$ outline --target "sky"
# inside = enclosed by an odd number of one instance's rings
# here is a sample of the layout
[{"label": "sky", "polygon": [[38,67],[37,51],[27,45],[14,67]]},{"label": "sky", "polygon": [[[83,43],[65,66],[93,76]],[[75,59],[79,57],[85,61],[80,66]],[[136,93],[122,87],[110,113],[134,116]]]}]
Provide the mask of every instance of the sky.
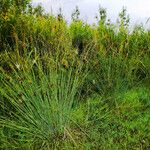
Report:
[{"label": "sky", "polygon": [[62,11],[67,21],[69,21],[71,18],[71,14],[75,8],[77,6],[78,6],[81,14],[81,18],[85,21],[90,22],[88,23],[93,23],[96,21],[95,17],[98,13],[98,11],[99,5],[100,5],[105,8],[106,8],[108,16],[109,19],[113,22],[115,22],[117,19],[118,15],[121,10],[123,6],[127,8],[127,12],[130,16],[132,25],[141,23],[142,21],[144,25],[144,26],[150,28],[150,21],[147,23],[146,24],[147,21],[150,17],[150,0],[31,0],[33,1],[33,5],[35,6],[39,3],[41,3],[46,11],[47,12],[53,12],[53,14],[57,14],[60,7],[62,8]]}]

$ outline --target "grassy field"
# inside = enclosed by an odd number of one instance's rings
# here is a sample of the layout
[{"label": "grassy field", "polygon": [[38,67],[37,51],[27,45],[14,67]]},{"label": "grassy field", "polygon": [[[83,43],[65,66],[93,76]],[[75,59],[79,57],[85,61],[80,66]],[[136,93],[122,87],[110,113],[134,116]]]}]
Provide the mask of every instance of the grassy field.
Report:
[{"label": "grassy field", "polygon": [[67,24],[61,13],[56,17],[44,13],[42,7],[38,6],[34,8],[30,5],[30,1],[26,0],[18,5],[17,0],[3,0],[0,9],[0,149],[3,150],[148,150],[150,147],[150,87],[150,30],[145,30],[141,25],[137,25],[132,31],[129,27],[129,18],[124,7],[118,16],[119,22],[113,25],[110,20],[107,20],[107,11],[103,8],[99,8],[99,14],[96,25],[90,25],[84,22],[80,18],[78,8],[73,12],[71,24]]}]

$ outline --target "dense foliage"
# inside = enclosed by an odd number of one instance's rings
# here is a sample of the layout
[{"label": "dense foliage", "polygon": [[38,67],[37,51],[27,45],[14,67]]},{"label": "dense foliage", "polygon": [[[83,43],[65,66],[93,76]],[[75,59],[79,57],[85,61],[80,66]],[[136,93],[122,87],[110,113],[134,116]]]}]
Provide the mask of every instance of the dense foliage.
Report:
[{"label": "dense foliage", "polygon": [[129,17],[124,7],[119,16],[118,24],[111,24],[110,20],[107,20],[107,11],[103,8],[99,9],[98,23],[95,25],[90,25],[82,21],[79,17],[80,13],[77,7],[72,15],[72,21],[68,26],[61,13],[56,17],[44,13],[41,6],[33,8],[29,0],[2,0],[0,8],[0,111],[0,149],[5,150],[40,150],[63,149],[67,150],[74,149],[96,150],[135,149],[148,150],[150,137],[149,126],[150,114],[150,31],[145,29],[141,26],[136,26],[133,30],[129,30]]}]

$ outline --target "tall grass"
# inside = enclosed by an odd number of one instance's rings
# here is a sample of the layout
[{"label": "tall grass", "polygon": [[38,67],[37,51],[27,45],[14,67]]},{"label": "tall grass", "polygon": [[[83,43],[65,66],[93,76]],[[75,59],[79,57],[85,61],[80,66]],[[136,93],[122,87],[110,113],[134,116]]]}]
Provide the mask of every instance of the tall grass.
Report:
[{"label": "tall grass", "polygon": [[[71,117],[71,114],[73,110],[73,105],[77,105],[78,101],[77,100],[78,90],[80,86],[84,80],[87,74],[83,69],[82,61],[77,65],[74,58],[70,64],[63,64],[68,63],[67,60],[57,61],[61,58],[50,55],[44,57],[44,60],[36,59],[30,59],[26,60],[30,68],[25,69],[20,63],[15,66],[10,65],[12,70],[11,75],[6,74],[4,70],[1,70],[1,78],[2,82],[1,94],[7,99],[7,103],[11,106],[11,110],[7,110],[8,108],[6,107],[6,116],[1,118],[1,126],[10,129],[14,133],[7,142],[13,144],[11,137],[26,145],[29,145],[29,149],[33,149],[30,147],[31,141],[35,147],[39,146],[37,145],[38,140],[41,144],[41,148],[49,149],[53,147],[52,143],[56,143],[60,140],[70,140],[74,145],[75,143],[71,135],[71,125],[73,121]],[[5,143],[2,144],[5,146]],[[10,117],[8,120],[8,116]]]},{"label": "tall grass", "polygon": [[4,13],[0,13],[0,66],[0,116],[0,149],[38,149],[46,150],[51,149],[139,149],[144,150],[149,148],[149,102],[150,96],[149,92],[150,76],[150,31],[145,29],[141,26],[135,27],[132,32],[129,28],[129,18],[125,9],[119,14],[119,20],[118,24],[112,24],[110,20],[107,20],[107,11],[103,8],[99,8],[98,25],[89,25],[80,20],[79,11],[77,7],[72,16],[72,22],[68,26],[61,14],[57,17],[44,14],[41,7],[33,8],[28,6],[26,11],[18,12],[14,6]]}]

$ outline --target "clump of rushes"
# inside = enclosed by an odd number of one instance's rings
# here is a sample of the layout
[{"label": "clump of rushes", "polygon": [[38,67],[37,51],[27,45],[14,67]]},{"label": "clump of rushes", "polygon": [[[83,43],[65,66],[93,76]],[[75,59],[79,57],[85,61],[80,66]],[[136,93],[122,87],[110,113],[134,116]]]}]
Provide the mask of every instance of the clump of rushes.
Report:
[{"label": "clump of rushes", "polygon": [[[1,83],[2,85],[0,89],[1,94],[9,104],[10,110],[5,104],[6,115],[0,118],[1,129],[3,128],[2,134],[6,137],[6,132],[10,134],[10,135],[3,143],[1,148],[20,148],[37,149],[52,149],[56,146],[62,146],[59,144],[68,141],[75,146],[77,146],[75,141],[72,136],[72,129],[71,129],[73,122],[70,116],[74,108],[73,107],[77,102],[77,94],[79,87],[82,83],[86,75],[82,68],[82,63],[76,64],[79,66],[74,67],[76,62],[75,58],[70,65],[67,62],[67,67],[66,64],[67,60],[59,61],[58,57],[49,56],[49,60],[47,57],[47,62],[45,62],[46,68],[44,68],[43,61],[38,59],[29,65],[31,65],[30,70],[25,70],[17,68],[11,64],[10,65],[13,71],[12,71],[11,75],[7,73],[2,68],[0,73],[1,79]],[[8,80],[9,77],[12,80]]]}]

